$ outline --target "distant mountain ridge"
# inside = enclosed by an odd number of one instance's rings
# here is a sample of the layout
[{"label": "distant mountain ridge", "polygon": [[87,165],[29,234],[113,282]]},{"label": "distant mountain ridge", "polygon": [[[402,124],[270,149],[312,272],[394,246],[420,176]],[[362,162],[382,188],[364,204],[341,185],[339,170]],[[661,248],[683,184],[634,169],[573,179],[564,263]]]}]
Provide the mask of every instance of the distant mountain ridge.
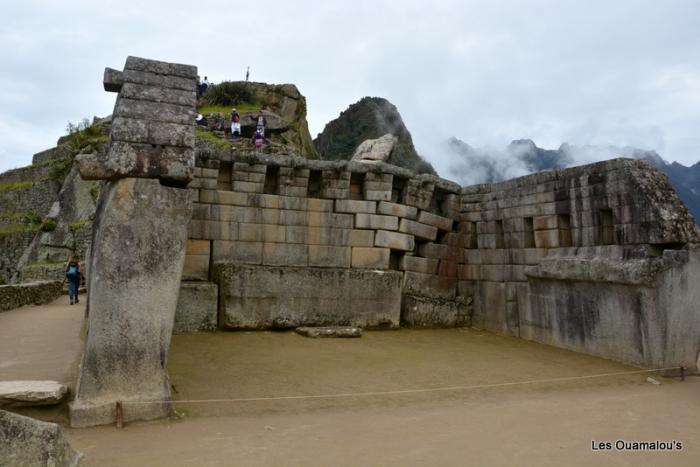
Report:
[{"label": "distant mountain ridge", "polygon": [[477,149],[453,136],[444,145],[450,159],[454,161],[449,175],[456,178],[462,183],[471,184],[500,181],[534,172],[559,169],[617,157],[629,157],[648,161],[668,176],[669,181],[678,195],[682,199],[697,222],[700,222],[700,162],[688,167],[676,162],[668,163],[655,151],[631,147],[601,146],[590,145],[578,147],[564,143],[557,149],[544,149],[537,146],[533,141],[528,139],[514,140],[503,150]]}]

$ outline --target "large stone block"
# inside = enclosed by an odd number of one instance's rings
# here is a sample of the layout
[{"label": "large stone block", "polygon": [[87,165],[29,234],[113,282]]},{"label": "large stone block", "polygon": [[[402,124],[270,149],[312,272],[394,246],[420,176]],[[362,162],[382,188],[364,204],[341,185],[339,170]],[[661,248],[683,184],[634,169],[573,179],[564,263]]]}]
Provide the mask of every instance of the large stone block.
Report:
[{"label": "large stone block", "polygon": [[277,266],[304,266],[308,265],[308,246],[301,244],[271,243],[263,243],[262,262],[264,265]]},{"label": "large stone block", "polygon": [[116,401],[155,402],[125,405],[124,420],[152,419],[166,415],[170,409],[170,387],[167,371],[167,358],[183,267],[187,237],[187,225],[192,212],[192,203],[189,190],[165,187],[156,180],[126,178],[104,186],[94,226],[94,238],[90,264],[87,333],[75,400],[70,405],[71,424],[75,427],[114,423],[114,408]]},{"label": "large stone block", "polygon": [[318,245],[309,245],[308,250],[308,264],[312,267],[330,267],[349,268],[351,265],[351,247]]},{"label": "large stone block", "polygon": [[375,235],[375,246],[404,251],[413,251],[415,245],[415,241],[413,236],[395,232],[390,232],[383,230],[378,230]]},{"label": "large stone block", "polygon": [[404,255],[401,258],[399,262],[399,269],[405,271],[412,271],[427,274],[436,274],[437,272],[439,260],[435,259],[422,258],[420,257]]},{"label": "large stone block", "polygon": [[431,225],[443,231],[450,232],[453,230],[454,223],[455,223],[453,219],[440,216],[431,213],[427,211],[421,211],[418,216],[418,222],[425,224]]},{"label": "large stone block", "polygon": [[398,217],[392,216],[376,215],[359,213],[355,215],[355,227],[359,229],[373,229],[394,230],[398,230]]},{"label": "large stone block", "polygon": [[61,403],[68,394],[68,387],[64,384],[54,381],[0,381],[0,406],[7,407],[33,406],[54,405]]},{"label": "large stone block", "polygon": [[209,282],[187,282],[183,281],[180,286],[173,330],[174,333],[191,333],[216,330],[217,326],[218,296],[218,288],[216,284]]},{"label": "large stone block", "polygon": [[429,241],[436,241],[438,230],[436,227],[407,219],[401,219],[399,228],[399,232],[409,234],[421,239]]},{"label": "large stone block", "polygon": [[418,211],[416,207],[384,201],[379,201],[377,208],[377,213],[384,215],[394,216],[411,219],[416,219]]},{"label": "large stone block", "polygon": [[231,264],[217,264],[215,276],[220,287],[220,322],[224,327],[236,329],[285,328],[304,326],[350,325],[365,327],[387,326],[398,327],[400,320],[401,292],[401,273],[396,271],[380,271],[326,268],[254,267]]},{"label": "large stone block", "polygon": [[353,247],[352,250],[351,266],[355,268],[382,269],[388,269],[390,264],[390,249],[386,248]]},{"label": "large stone block", "polygon": [[76,467],[80,462],[84,454],[73,449],[64,437],[60,428],[57,424],[44,422],[27,417],[0,410],[0,464],[4,467],[47,466],[56,467]]},{"label": "large stone block", "polygon": [[467,305],[462,302],[409,295],[403,295],[401,322],[402,326],[414,328],[436,328],[469,326],[471,323],[471,319]]},{"label": "large stone block", "polygon": [[374,201],[350,200],[335,200],[335,211],[341,213],[362,213],[375,214],[377,210],[377,203]]}]

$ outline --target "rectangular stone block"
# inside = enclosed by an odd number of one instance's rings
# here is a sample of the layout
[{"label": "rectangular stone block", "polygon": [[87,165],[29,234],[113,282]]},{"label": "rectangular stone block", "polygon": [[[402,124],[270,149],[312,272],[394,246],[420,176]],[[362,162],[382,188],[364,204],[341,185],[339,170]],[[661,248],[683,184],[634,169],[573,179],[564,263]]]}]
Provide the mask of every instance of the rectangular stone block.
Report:
[{"label": "rectangular stone block", "polygon": [[223,241],[218,240],[213,242],[212,247],[212,260],[214,263],[222,261],[227,262],[236,262],[248,264],[262,264],[262,258],[263,242]]},{"label": "rectangular stone block", "polygon": [[180,287],[174,321],[173,332],[177,334],[202,332],[213,331],[217,328],[218,304],[218,286],[210,282],[182,282]]},{"label": "rectangular stone block", "polygon": [[126,117],[114,117],[110,134],[111,141],[117,141],[131,143],[136,143],[161,145],[184,148],[194,148],[194,144],[195,138],[193,125],[185,125],[173,123],[160,122]]},{"label": "rectangular stone block", "polygon": [[348,233],[347,245],[355,247],[370,247],[374,246],[374,237],[375,233],[370,230],[350,230]]},{"label": "rectangular stone block", "polygon": [[352,200],[335,200],[335,211],[341,213],[362,213],[375,214],[377,209],[377,203],[374,201]]},{"label": "rectangular stone block", "polygon": [[447,232],[451,232],[453,230],[454,220],[450,218],[439,216],[426,211],[420,211],[418,215],[418,222],[430,225]]},{"label": "rectangular stone block", "polygon": [[135,83],[124,83],[119,94],[122,98],[137,99],[158,102],[174,104],[182,106],[196,106],[197,97],[195,90],[187,91],[140,85]]},{"label": "rectangular stone block", "polygon": [[466,281],[481,281],[481,266],[477,264],[467,264],[465,265],[458,265],[458,279]]},{"label": "rectangular stone block", "polygon": [[533,218],[533,226],[534,230],[543,230],[558,229],[558,217],[555,215],[549,215],[547,216],[538,216]]},{"label": "rectangular stone block", "polygon": [[458,265],[456,262],[447,260],[440,260],[438,267],[438,272],[437,270],[438,275],[453,278],[458,278]]},{"label": "rectangular stone block", "polygon": [[430,242],[419,245],[418,250],[418,254],[423,257],[436,259],[447,258],[449,246]]},{"label": "rectangular stone block", "polygon": [[398,217],[392,216],[376,215],[359,213],[355,215],[355,227],[359,229],[369,229],[398,230]]},{"label": "rectangular stone block", "polygon": [[399,264],[399,270],[417,272],[427,274],[436,274],[437,272],[439,260],[406,255],[401,257]]},{"label": "rectangular stone block", "polygon": [[404,295],[403,297],[401,318],[402,326],[413,328],[438,328],[470,326],[471,322],[468,308],[465,304],[456,302],[436,300],[429,298],[410,295]]},{"label": "rectangular stone block", "polygon": [[154,73],[125,69],[122,74],[124,84],[132,83],[149,86],[174,89],[186,91],[195,92],[197,83],[195,79],[172,76],[155,75]]},{"label": "rectangular stone block", "polygon": [[312,267],[332,267],[349,268],[351,265],[351,248],[343,246],[309,245],[308,250],[308,265]]},{"label": "rectangular stone block", "polygon": [[215,190],[200,190],[199,199],[199,203],[220,204],[225,205],[248,206],[248,196],[244,193],[237,193],[221,190],[213,191]]},{"label": "rectangular stone block", "polygon": [[538,248],[557,248],[560,246],[559,239],[559,229],[552,229],[550,230],[537,230],[534,232],[535,242],[535,246]]},{"label": "rectangular stone block", "polygon": [[408,251],[413,251],[415,245],[415,241],[413,236],[395,232],[391,232],[383,230],[378,230],[375,235],[375,246],[380,247],[384,247],[397,250]]},{"label": "rectangular stone block", "polygon": [[187,254],[185,257],[182,276],[183,280],[195,280],[206,281],[209,277],[209,273],[210,259],[209,255],[191,255]]},{"label": "rectangular stone block", "polygon": [[233,329],[290,328],[301,326],[316,326],[347,325],[369,327],[399,327],[402,273],[397,271],[379,271],[336,268],[253,267],[228,264],[221,264],[215,269],[216,281],[221,284],[219,309],[221,326]]},{"label": "rectangular stone block", "polygon": [[382,190],[384,191],[376,190],[364,190],[364,197],[366,200],[379,201],[391,201],[391,189],[387,190]]},{"label": "rectangular stone block", "polygon": [[308,249],[306,245],[300,244],[278,243],[263,243],[262,263],[266,265],[281,266],[308,266]]},{"label": "rectangular stone block", "polygon": [[206,240],[188,240],[186,247],[186,255],[205,255],[208,257],[210,254],[210,241]]},{"label": "rectangular stone block", "polygon": [[157,115],[158,121],[183,125],[191,125],[196,115],[194,106],[185,106],[167,103],[160,103],[131,99],[122,96],[116,102],[114,114],[123,117],[147,120],[153,118],[153,115]]},{"label": "rectangular stone block", "polygon": [[445,300],[454,300],[457,288],[457,280],[453,278],[429,274],[425,274],[409,271],[404,272],[404,281],[403,290],[404,294],[408,294]]},{"label": "rectangular stone block", "polygon": [[486,281],[501,282],[505,280],[505,273],[503,265],[481,265],[481,280]]},{"label": "rectangular stone block", "polygon": [[253,172],[256,173],[265,174],[267,170],[267,164],[250,164],[243,162],[233,162],[233,171]]},{"label": "rectangular stone block", "polygon": [[389,269],[390,259],[390,249],[386,248],[377,248],[353,247],[352,252],[351,267],[356,268],[383,269]]},{"label": "rectangular stone block", "polygon": [[302,197],[307,197],[307,187],[289,186],[280,186],[279,190],[279,194],[283,196]]},{"label": "rectangular stone block", "polygon": [[289,226],[303,226],[307,225],[307,217],[309,213],[305,211],[281,210],[279,218],[279,224]]},{"label": "rectangular stone block", "polygon": [[312,211],[331,212],[333,211],[334,201],[332,200],[327,200],[315,198],[309,198],[307,201],[307,210]]},{"label": "rectangular stone block", "polygon": [[380,201],[377,206],[377,213],[380,214],[410,219],[416,219],[418,211],[416,207],[395,203],[384,201]]},{"label": "rectangular stone block", "polygon": [[251,182],[239,181],[237,180],[232,182],[233,190],[234,192],[249,193],[263,193],[264,189],[264,183]]},{"label": "rectangular stone block", "polygon": [[399,232],[410,234],[420,239],[431,241],[436,240],[438,231],[436,227],[430,225],[424,224],[404,218],[400,220]]},{"label": "rectangular stone block", "polygon": [[352,229],[354,222],[354,216],[350,214],[341,214],[322,212],[313,212],[309,211],[307,217],[307,225],[311,227],[329,227],[347,229]]}]

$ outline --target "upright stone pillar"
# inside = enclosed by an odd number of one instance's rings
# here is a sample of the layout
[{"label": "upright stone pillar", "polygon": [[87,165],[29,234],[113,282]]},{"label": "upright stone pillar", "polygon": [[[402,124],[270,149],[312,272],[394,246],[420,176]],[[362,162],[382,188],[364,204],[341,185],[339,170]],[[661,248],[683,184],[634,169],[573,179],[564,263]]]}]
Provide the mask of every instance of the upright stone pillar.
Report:
[{"label": "upright stone pillar", "polygon": [[188,224],[192,211],[190,191],[184,188],[193,177],[197,72],[196,67],[128,57],[123,72],[105,69],[105,90],[119,93],[116,101],[106,157],[79,156],[78,165],[82,178],[110,180],[100,196],[94,227],[89,273],[88,328],[75,399],[70,406],[71,426],[89,426],[115,422],[117,401],[123,401],[124,420],[146,420],[167,415],[170,410],[171,391],[167,370],[168,353],[184,258]]}]

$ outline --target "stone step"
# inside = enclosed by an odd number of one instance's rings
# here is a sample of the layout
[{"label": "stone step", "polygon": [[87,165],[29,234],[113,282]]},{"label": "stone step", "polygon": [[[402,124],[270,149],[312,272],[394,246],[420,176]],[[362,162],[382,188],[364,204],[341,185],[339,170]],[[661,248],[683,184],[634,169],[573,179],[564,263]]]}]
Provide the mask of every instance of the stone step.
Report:
[{"label": "stone step", "polygon": [[312,338],[335,337],[345,338],[352,337],[361,337],[362,333],[362,329],[358,327],[348,326],[330,326],[326,327],[299,327],[295,329],[295,332],[303,336]]}]

